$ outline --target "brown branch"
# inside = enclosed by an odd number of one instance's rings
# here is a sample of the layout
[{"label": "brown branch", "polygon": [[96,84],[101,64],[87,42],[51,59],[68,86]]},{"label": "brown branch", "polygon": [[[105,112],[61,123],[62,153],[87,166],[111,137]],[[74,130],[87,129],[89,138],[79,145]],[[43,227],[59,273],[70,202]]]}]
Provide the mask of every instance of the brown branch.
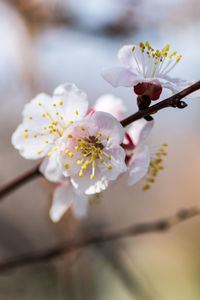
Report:
[{"label": "brown branch", "polygon": [[[180,101],[183,98],[199,89],[200,89],[200,81],[198,81],[198,82],[178,93],[154,105],[147,108],[148,109],[141,110],[125,119],[121,121],[122,126],[126,126],[139,119],[143,118],[152,114],[164,108],[169,107],[183,108],[186,106],[186,102]],[[23,184],[29,181],[39,175],[40,175],[39,168],[39,166],[37,166],[16,178],[15,179],[4,186],[0,187],[0,199],[19,187]]]},{"label": "brown branch", "polygon": [[169,107],[177,108],[181,108],[181,109],[187,106],[185,102],[179,101],[183,98],[199,89],[200,89],[200,81],[198,81],[198,82],[176,94],[162,101],[143,110],[140,110],[136,113],[132,115],[121,121],[122,126],[124,126],[124,127],[130,124],[135,121],[150,115],[162,109]]},{"label": "brown branch", "polygon": [[123,229],[102,231],[98,233],[96,232],[83,235],[77,238],[72,239],[56,246],[48,249],[18,256],[13,258],[10,258],[0,261],[0,272],[6,271],[12,269],[19,267],[36,263],[44,262],[68,253],[82,248],[91,245],[110,241],[122,238],[141,235],[143,234],[163,232],[168,230],[172,227],[184,221],[196,216],[200,214],[200,207],[195,207],[190,208],[181,210],[174,215],[170,217],[150,222],[135,224],[137,225],[132,225]]},{"label": "brown branch", "polygon": [[14,179],[9,182],[1,187],[0,188],[0,199],[2,199],[2,198],[10,193],[21,186],[22,185],[40,175],[42,174],[39,171],[39,165],[38,165],[33,168],[18,176]]}]

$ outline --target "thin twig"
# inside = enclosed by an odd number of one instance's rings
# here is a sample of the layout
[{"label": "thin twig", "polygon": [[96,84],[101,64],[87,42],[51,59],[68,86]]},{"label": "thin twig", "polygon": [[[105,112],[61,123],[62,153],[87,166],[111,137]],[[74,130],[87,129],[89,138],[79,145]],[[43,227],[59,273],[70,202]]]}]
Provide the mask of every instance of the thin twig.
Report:
[{"label": "thin twig", "polygon": [[21,186],[22,185],[40,175],[42,174],[39,171],[39,165],[38,165],[33,168],[18,176],[14,179],[9,182],[1,187],[0,190],[0,199],[2,199],[2,198],[10,193]]},{"label": "thin twig", "polygon": [[[126,126],[139,119],[143,118],[152,114],[164,108],[169,107],[183,108],[187,105],[185,103],[180,101],[183,98],[199,89],[200,89],[200,81],[198,81],[198,82],[178,93],[154,105],[147,108],[148,109],[141,110],[125,119],[121,121],[122,126]],[[30,170],[16,178],[15,179],[4,186],[0,187],[0,199],[2,198],[23,184],[34,178],[39,175],[40,175],[39,168],[37,165],[36,167]]]},{"label": "thin twig", "polygon": [[6,271],[12,269],[19,267],[36,263],[44,262],[68,253],[85,247],[91,245],[110,241],[122,238],[141,235],[143,234],[163,232],[168,230],[172,227],[184,221],[196,216],[200,214],[200,207],[196,206],[191,208],[185,209],[179,211],[174,215],[170,217],[150,222],[136,224],[130,226],[123,229],[113,230],[109,230],[98,232],[89,233],[65,242],[54,247],[45,250],[33,252],[28,254],[24,254],[13,258],[10,258],[0,261],[0,272]]},{"label": "thin twig", "polygon": [[[183,98],[199,89],[200,89],[200,81],[198,81],[198,82],[176,94],[156,104],[151,106],[146,109],[142,110],[140,110],[136,113],[132,115],[121,121],[122,126],[124,126],[124,127],[130,124],[135,121],[157,112],[158,111],[165,108],[169,107],[178,108],[182,108],[186,107],[186,103],[179,101]],[[180,105],[178,104],[184,104],[182,105],[178,106]]]}]

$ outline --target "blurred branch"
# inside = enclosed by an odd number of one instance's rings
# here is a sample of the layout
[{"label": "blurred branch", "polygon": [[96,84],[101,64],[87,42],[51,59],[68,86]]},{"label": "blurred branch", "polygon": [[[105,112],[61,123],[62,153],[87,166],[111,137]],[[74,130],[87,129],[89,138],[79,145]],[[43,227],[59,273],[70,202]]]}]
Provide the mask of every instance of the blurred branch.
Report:
[{"label": "blurred branch", "polygon": [[34,252],[29,254],[25,254],[12,258],[10,258],[0,261],[0,272],[19,267],[36,263],[48,261],[52,259],[68,253],[75,250],[80,249],[93,244],[98,244],[122,238],[141,235],[143,234],[163,232],[168,230],[172,227],[182,222],[198,215],[200,215],[200,206],[196,206],[191,208],[185,209],[179,211],[174,215],[170,217],[150,222],[136,224],[130,226],[123,229],[113,230],[109,230],[98,232],[89,233],[62,243],[54,247],[41,251]]},{"label": "blurred branch", "polygon": [[10,193],[21,186],[22,185],[40,175],[41,175],[40,171],[39,170],[39,165],[36,166],[30,170],[29,170],[22,174],[17,177],[1,187],[0,188],[0,199],[2,199],[2,198]]},{"label": "blurred branch", "polygon": [[[200,81],[199,81],[194,84],[178,93],[158,103],[143,110],[140,110],[136,113],[121,121],[122,126],[124,127],[139,119],[146,117],[164,108],[169,107],[177,108],[181,109],[186,107],[188,105],[183,101],[181,101],[181,99],[194,92],[199,89],[200,89]],[[37,176],[41,175],[39,171],[39,165],[16,178],[15,179],[4,186],[0,187],[0,199],[8,194],[25,183],[29,181]]]}]

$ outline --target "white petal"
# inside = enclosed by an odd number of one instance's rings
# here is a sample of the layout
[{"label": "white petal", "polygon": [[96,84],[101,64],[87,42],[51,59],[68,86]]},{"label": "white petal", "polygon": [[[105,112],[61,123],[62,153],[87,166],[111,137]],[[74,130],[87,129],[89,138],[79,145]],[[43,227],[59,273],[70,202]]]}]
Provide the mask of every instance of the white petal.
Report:
[{"label": "white petal", "polygon": [[78,174],[76,175],[71,177],[71,181],[73,185],[79,192],[84,193],[87,195],[96,194],[94,193],[99,193],[104,190],[108,187],[108,181],[105,175],[100,172],[96,166],[96,170],[95,175],[93,180],[90,179],[90,175],[91,173],[89,169],[85,170],[84,171],[84,175],[81,177],[80,178]]},{"label": "white petal", "polygon": [[87,215],[88,207],[89,196],[86,195],[77,191],[74,188],[74,196],[73,207],[74,213],[77,217],[81,218],[86,216]]},{"label": "white petal", "polygon": [[102,74],[103,78],[107,81],[114,87],[124,86],[125,87],[132,87],[140,81],[142,80],[140,77],[131,71],[124,67],[115,67],[111,68],[102,70]]},{"label": "white petal", "polygon": [[72,205],[74,198],[73,188],[70,182],[68,181],[62,184],[59,184],[56,188],[54,192],[52,205],[50,209],[49,214],[50,217],[53,222],[58,222],[71,205]]},{"label": "white petal", "polygon": [[[87,114],[88,110],[88,98],[86,94],[81,90],[80,90],[73,84],[68,83],[58,86],[55,90],[53,96],[54,99],[58,105],[60,109],[62,109],[63,117],[65,122],[67,123],[70,121],[77,121],[82,119]],[[59,105],[61,103],[63,105]]]},{"label": "white petal", "polygon": [[151,131],[153,127],[154,123],[154,121],[146,121],[145,119],[141,119],[137,121],[136,121],[128,127],[127,131],[133,141],[134,145],[136,145],[140,144],[147,138]]},{"label": "white petal", "polygon": [[43,94],[40,94],[29,103],[25,105],[23,112],[23,122],[19,125],[15,131],[12,136],[12,143],[15,148],[19,150],[22,156],[28,159],[38,159],[45,156],[50,149],[51,149],[54,142],[60,135],[56,132],[52,132],[50,135],[48,126],[50,126],[52,122],[50,118],[45,115],[44,117],[42,116],[46,113],[46,109],[51,110],[48,109],[52,102],[51,98],[47,95]]},{"label": "white petal", "polygon": [[[111,160],[106,160],[106,157],[104,156],[105,161],[106,161],[106,166],[105,164],[101,164],[100,166],[101,168],[101,172],[110,180],[115,180],[120,174],[125,172],[127,169],[127,167],[125,163],[125,158],[126,154],[124,150],[121,146],[116,146],[118,147],[110,148],[109,150],[105,150],[104,152],[109,155],[111,156]],[[107,166],[112,166],[112,170],[108,170]]]},{"label": "white petal", "polygon": [[128,185],[132,185],[136,183],[145,175],[148,170],[150,159],[149,150],[147,146],[140,148],[135,151],[134,152],[133,156],[130,162],[129,168],[129,172]]},{"label": "white petal", "polygon": [[94,109],[94,110],[99,111],[103,111],[112,114],[115,118],[119,120],[119,121],[122,120],[126,111],[126,107],[125,106],[120,98],[118,98],[111,94],[105,94],[98,98],[95,104]]},{"label": "white petal", "polygon": [[118,53],[118,58],[120,62],[126,66],[131,67],[133,67],[135,65],[135,61],[132,50],[133,46],[134,45],[126,45],[121,48],[120,49]]},{"label": "white petal", "polygon": [[104,112],[98,112],[98,111],[94,113],[91,118],[97,126],[99,131],[103,133],[101,134],[105,137],[109,136],[109,139],[108,144],[111,145],[121,144],[124,138],[124,129],[118,120],[111,115],[111,114]]},{"label": "white petal", "polygon": [[62,182],[66,180],[66,176],[65,178],[59,166],[58,159],[58,153],[56,152],[52,152],[52,155],[48,157],[44,158],[40,166],[40,171],[44,176],[47,180],[54,182]]}]

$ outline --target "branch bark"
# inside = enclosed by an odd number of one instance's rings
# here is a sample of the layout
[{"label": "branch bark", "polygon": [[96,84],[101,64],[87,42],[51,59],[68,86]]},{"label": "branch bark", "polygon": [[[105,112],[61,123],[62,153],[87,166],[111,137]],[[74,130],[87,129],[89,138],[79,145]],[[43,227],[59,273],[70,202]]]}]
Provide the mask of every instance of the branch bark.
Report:
[{"label": "branch bark", "polygon": [[1,187],[0,190],[0,198],[2,201],[2,198],[10,193],[21,186],[22,185],[33,179],[41,174],[39,170],[39,165],[38,165],[33,168],[18,176],[14,179],[9,182]]},{"label": "branch bark", "polygon": [[181,101],[181,99],[198,90],[199,88],[200,90],[200,81],[198,81],[198,82],[176,94],[147,108],[148,109],[140,110],[134,114],[125,119],[121,121],[122,126],[124,127],[130,124],[135,121],[145,117],[152,114],[156,113],[158,111],[168,107],[177,108],[181,109],[186,107],[187,106],[186,103]]},{"label": "branch bark", "polygon": [[[180,100],[183,98],[199,89],[200,89],[200,81],[199,81],[194,84],[178,93],[158,103],[143,110],[140,110],[134,114],[125,119],[121,121],[122,126],[126,126],[130,124],[135,121],[150,115],[162,109],[167,107],[184,108],[186,105],[186,103]],[[5,196],[25,183],[38,176],[41,175],[39,171],[39,166],[37,166],[16,178],[12,181],[1,187],[0,188],[0,199],[1,199]]]},{"label": "branch bark", "polygon": [[168,230],[172,227],[182,222],[187,220],[200,214],[200,207],[196,206],[191,208],[185,209],[179,211],[174,215],[170,217],[150,222],[136,224],[122,229],[114,230],[108,230],[99,232],[89,233],[65,242],[54,247],[44,250],[18,256],[13,258],[9,258],[0,262],[0,272],[7,271],[7,270],[32,264],[48,261],[55,258],[68,253],[85,247],[91,245],[110,241],[122,238],[129,237],[137,236],[145,234],[163,232]]}]

